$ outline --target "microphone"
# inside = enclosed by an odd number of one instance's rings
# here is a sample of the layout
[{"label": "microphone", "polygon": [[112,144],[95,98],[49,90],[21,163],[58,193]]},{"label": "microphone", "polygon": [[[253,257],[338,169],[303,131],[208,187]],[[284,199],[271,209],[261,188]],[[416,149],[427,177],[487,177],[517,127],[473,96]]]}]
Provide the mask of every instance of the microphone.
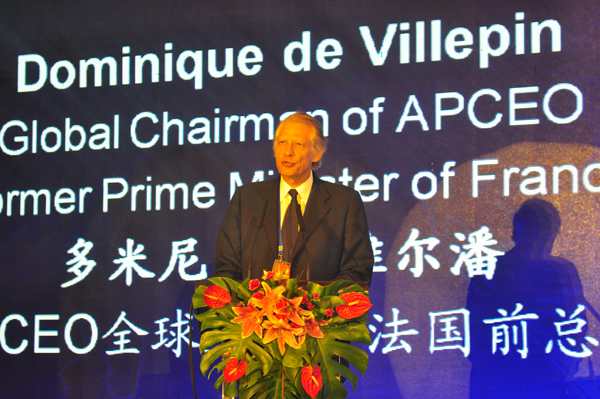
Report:
[{"label": "microphone", "polygon": [[307,257],[307,265],[306,272],[307,276],[306,280],[309,281],[310,279],[310,268],[309,259],[310,259],[305,236],[305,226],[303,217],[300,204],[298,203],[297,202],[296,210],[298,223],[300,231],[303,241],[305,250]]},{"label": "microphone", "polygon": [[248,278],[252,277],[251,276],[251,270],[253,253],[254,251],[258,236],[258,234],[263,225],[266,212],[267,205],[267,201],[265,200],[262,205],[259,214],[258,218],[258,222],[256,226],[256,233],[254,237],[251,254],[249,262],[248,273]]}]

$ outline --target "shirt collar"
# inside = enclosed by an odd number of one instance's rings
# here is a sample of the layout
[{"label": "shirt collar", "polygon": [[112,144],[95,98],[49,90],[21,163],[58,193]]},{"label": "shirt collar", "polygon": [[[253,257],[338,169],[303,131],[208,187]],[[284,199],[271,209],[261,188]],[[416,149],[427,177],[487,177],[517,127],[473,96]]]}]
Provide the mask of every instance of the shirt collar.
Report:
[{"label": "shirt collar", "polygon": [[[303,183],[299,186],[295,188],[300,198],[300,202],[306,204],[313,184],[314,179],[313,176],[313,172],[311,171],[310,177]],[[280,203],[284,199],[291,187],[287,184],[283,178],[280,178]]]}]

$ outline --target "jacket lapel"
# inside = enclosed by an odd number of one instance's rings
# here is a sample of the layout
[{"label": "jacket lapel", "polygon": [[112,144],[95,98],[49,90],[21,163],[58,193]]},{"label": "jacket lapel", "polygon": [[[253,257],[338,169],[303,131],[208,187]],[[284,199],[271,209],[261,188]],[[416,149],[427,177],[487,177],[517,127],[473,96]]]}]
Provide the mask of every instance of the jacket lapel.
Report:
[{"label": "jacket lapel", "polygon": [[[313,185],[304,214],[305,232],[306,241],[308,242],[310,237],[326,215],[332,208],[325,202],[331,197],[322,181],[317,176],[313,174],[314,178]],[[292,259],[295,259],[298,252],[303,246],[303,241],[301,235],[299,234],[295,244]]]},{"label": "jacket lapel", "polygon": [[[265,217],[263,225],[263,229],[267,237],[270,248],[272,253],[273,259],[276,259],[278,254],[278,225],[279,203],[279,177],[270,181],[271,182],[262,193],[263,199],[267,201],[267,205]],[[257,204],[259,211],[262,203]]]}]

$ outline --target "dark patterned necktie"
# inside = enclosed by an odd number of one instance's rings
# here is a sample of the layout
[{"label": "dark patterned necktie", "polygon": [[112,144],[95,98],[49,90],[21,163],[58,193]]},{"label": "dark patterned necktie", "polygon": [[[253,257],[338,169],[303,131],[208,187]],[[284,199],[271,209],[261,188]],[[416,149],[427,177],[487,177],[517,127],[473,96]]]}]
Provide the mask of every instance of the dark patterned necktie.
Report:
[{"label": "dark patterned necktie", "polygon": [[289,194],[291,195],[292,199],[286,211],[282,227],[283,253],[283,260],[291,263],[292,252],[295,244],[298,232],[298,222],[296,208],[298,204],[297,197],[297,191],[294,189],[290,189]]}]

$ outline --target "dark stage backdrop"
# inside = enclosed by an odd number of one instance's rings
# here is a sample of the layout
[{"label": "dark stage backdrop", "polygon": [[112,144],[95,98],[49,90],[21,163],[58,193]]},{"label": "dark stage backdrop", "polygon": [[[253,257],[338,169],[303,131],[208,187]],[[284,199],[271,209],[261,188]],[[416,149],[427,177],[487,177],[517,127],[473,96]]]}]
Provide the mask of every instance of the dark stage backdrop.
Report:
[{"label": "dark stage backdrop", "polygon": [[[541,386],[560,385],[574,395],[593,397],[600,362],[599,283],[600,181],[598,1],[476,1],[124,1],[2,1],[0,21],[0,396],[8,398],[178,398],[191,396],[186,333],[194,281],[212,275],[218,228],[236,186],[276,176],[271,142],[277,122],[289,111],[304,110],[322,121],[329,143],[320,178],[356,188],[365,202],[376,262],[371,293],[369,369],[351,398],[454,398],[485,397],[481,387],[527,386],[522,377]],[[523,202],[533,199],[517,232],[525,249],[502,255],[513,248],[513,216]],[[196,377],[201,398],[220,398],[208,379]],[[541,258],[539,247],[549,250],[558,220],[562,223],[550,257]]]}]

